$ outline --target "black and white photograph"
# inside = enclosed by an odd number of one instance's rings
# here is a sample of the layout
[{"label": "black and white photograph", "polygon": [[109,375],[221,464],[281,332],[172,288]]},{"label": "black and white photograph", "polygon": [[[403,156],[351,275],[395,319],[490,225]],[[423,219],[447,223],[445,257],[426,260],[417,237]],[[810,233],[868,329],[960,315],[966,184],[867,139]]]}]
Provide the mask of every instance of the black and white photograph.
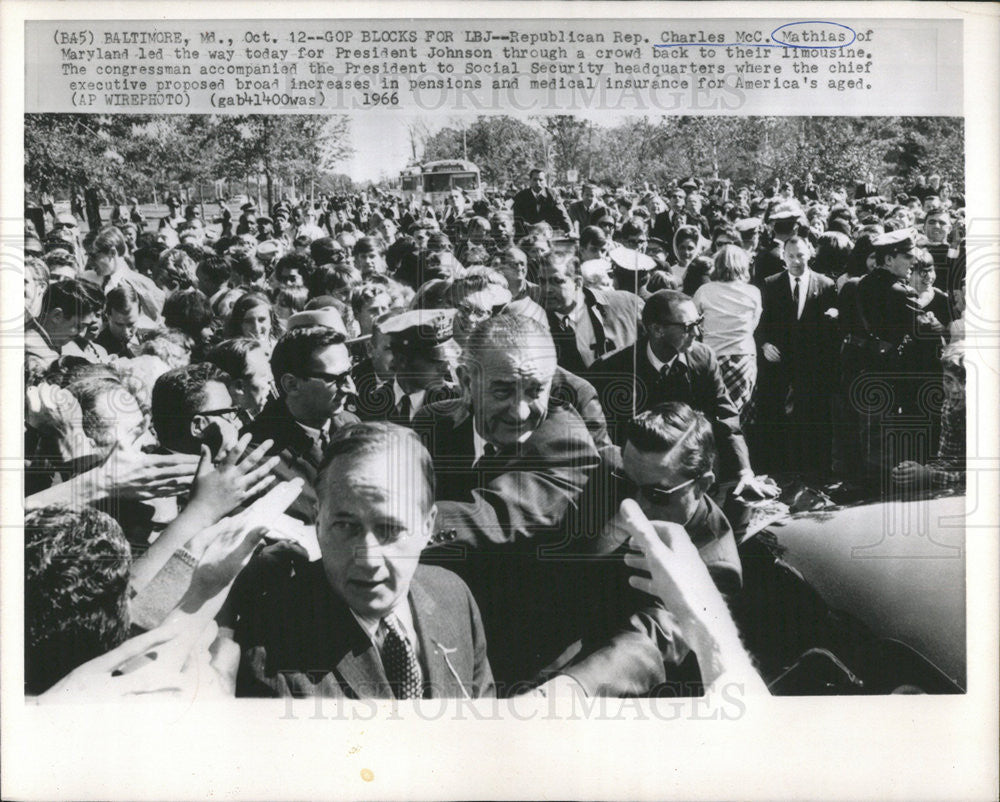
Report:
[{"label": "black and white photograph", "polygon": [[[4,505],[5,555],[18,551],[19,651],[4,637],[5,696],[33,713],[183,709],[193,715],[250,716],[263,699],[286,720],[406,715],[444,727],[443,705],[467,705],[519,732],[517,710],[546,709],[583,728],[602,718],[666,719],[678,738],[702,706],[721,722],[780,703],[873,711],[916,696],[961,701],[974,689],[973,593],[967,538],[995,541],[995,400],[996,257],[982,257],[998,209],[976,207],[983,180],[995,188],[996,153],[972,152],[960,52],[947,53],[956,21],[942,19],[936,57],[922,47],[933,25],[785,15],[724,34],[726,20],[482,20],[475,31],[427,20],[135,21],[26,22],[24,113],[12,129],[24,146],[21,210],[4,205],[4,269],[23,279],[23,326],[5,275],[4,418],[23,416],[18,442],[4,439],[5,480],[19,478],[20,511]],[[315,786],[320,797],[379,795],[371,768],[354,787]],[[907,88],[934,73],[930,99],[883,101],[894,84]],[[82,796],[121,794],[99,783]],[[8,183],[21,167],[4,158]]]}]

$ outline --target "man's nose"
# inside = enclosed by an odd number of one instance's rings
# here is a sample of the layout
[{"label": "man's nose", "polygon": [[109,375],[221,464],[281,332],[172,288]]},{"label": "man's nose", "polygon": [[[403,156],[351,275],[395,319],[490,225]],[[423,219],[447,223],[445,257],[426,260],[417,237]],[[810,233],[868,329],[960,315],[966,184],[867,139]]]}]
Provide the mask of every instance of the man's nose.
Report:
[{"label": "man's nose", "polygon": [[529,420],[531,416],[532,410],[531,404],[529,399],[522,397],[517,400],[515,407],[515,413],[516,419],[520,422],[525,422]]},{"label": "man's nose", "polygon": [[377,568],[383,561],[381,546],[373,532],[369,530],[359,540],[354,552],[355,563],[361,566],[371,568]]}]

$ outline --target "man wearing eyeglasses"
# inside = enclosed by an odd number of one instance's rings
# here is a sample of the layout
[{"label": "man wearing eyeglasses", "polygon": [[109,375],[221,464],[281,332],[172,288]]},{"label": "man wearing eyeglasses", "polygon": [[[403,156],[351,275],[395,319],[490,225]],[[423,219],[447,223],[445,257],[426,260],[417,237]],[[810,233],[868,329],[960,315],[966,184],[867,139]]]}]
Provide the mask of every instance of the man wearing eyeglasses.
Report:
[{"label": "man wearing eyeglasses", "polygon": [[345,335],[339,331],[321,325],[293,329],[281,337],[275,345],[270,361],[279,397],[270,400],[246,429],[257,444],[269,439],[274,442],[270,454],[280,454],[281,460],[275,470],[280,482],[301,476],[306,482],[303,491],[287,512],[293,517],[310,524],[316,521],[316,494],[314,484],[317,470],[330,439],[341,427],[358,422],[357,416],[345,410],[347,400],[357,392],[351,376],[351,362]]},{"label": "man wearing eyeglasses", "polygon": [[161,447],[175,453],[198,454],[203,444],[208,444],[214,452],[227,451],[235,445],[239,437],[239,408],[235,405],[227,386],[227,375],[210,363],[199,363],[167,371],[157,379],[152,391],[151,417]]},{"label": "man wearing eyeglasses", "polygon": [[771,497],[778,491],[754,476],[746,443],[740,426],[739,415],[727,392],[716,357],[710,348],[700,342],[702,320],[694,303],[687,295],[675,290],[661,290],[648,297],[642,313],[642,322],[646,333],[637,343],[594,363],[587,376],[598,389],[608,415],[613,441],[624,444],[628,422],[657,404],[668,401],[682,402],[703,413],[712,425],[721,457],[720,478],[723,482],[736,481],[736,495],[746,492],[752,497]]}]

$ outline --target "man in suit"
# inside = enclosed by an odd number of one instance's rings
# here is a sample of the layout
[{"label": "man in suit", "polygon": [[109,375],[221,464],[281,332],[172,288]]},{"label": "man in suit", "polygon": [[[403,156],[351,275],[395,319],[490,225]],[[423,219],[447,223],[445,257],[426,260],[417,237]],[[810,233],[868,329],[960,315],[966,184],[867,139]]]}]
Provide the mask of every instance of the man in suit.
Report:
[{"label": "man in suit", "polygon": [[835,376],[830,366],[837,363],[835,328],[837,296],[835,284],[830,278],[809,269],[808,264],[814,250],[807,239],[795,236],[785,242],[783,252],[786,270],[765,280],[762,297],[763,311],[756,335],[761,351],[758,408],[758,422],[762,445],[770,452],[769,468],[822,473],[830,469],[831,458],[830,397]]},{"label": "man in suit", "polygon": [[687,217],[685,209],[686,192],[680,187],[671,190],[668,196],[668,208],[656,216],[650,235],[661,240],[666,243],[671,244],[678,228],[687,224]]},{"label": "man in suit", "polygon": [[627,347],[635,342],[638,334],[638,322],[643,304],[642,300],[633,293],[617,290],[600,290],[584,287],[577,256],[549,253],[541,260],[539,271],[542,304],[549,318],[549,327],[556,345],[559,366],[571,372],[582,376],[597,359]]},{"label": "man in suit", "polygon": [[569,215],[574,227],[574,232],[578,235],[584,228],[596,224],[597,220],[610,211],[600,200],[600,189],[591,183],[585,183],[582,187],[582,199],[571,203],[569,209]]},{"label": "man in suit", "polygon": [[547,222],[553,229],[568,232],[572,232],[572,222],[562,202],[547,186],[547,179],[544,171],[536,168],[529,173],[530,187],[523,189],[513,197],[513,214],[516,233],[521,236],[525,235],[529,227],[540,222]]},{"label": "man in suit", "polygon": [[[556,365],[554,349],[549,333],[532,320],[503,312],[479,324],[468,341],[459,369],[464,398],[423,407],[413,424],[433,454],[436,478],[438,515],[435,535],[423,560],[453,569],[468,583],[482,611],[493,669],[503,696],[521,692],[570,659],[565,651],[597,628],[596,619],[605,614],[595,608],[612,563],[600,559],[588,572],[580,572],[581,553],[590,553],[599,529],[609,517],[606,468],[584,424],[569,406],[549,402]],[[662,660],[649,638],[627,639],[585,684],[591,692],[617,693],[647,687],[662,671]]]},{"label": "man in suit", "polygon": [[752,276],[752,282],[762,289],[765,280],[771,276],[782,273],[785,267],[783,255],[784,242],[796,234],[801,214],[799,210],[784,206],[778,206],[772,210],[767,219],[771,226],[772,235],[765,245],[758,249],[753,261]]},{"label": "man in suit", "polygon": [[352,378],[356,387],[356,397],[353,401],[354,411],[361,420],[385,420],[391,411],[396,402],[393,390],[393,358],[390,336],[381,330],[381,326],[400,311],[394,310],[381,316],[373,322],[370,338],[364,343],[368,356],[356,363],[352,369]]},{"label": "man in suit", "polygon": [[357,417],[344,409],[348,399],[356,390],[350,373],[351,363],[344,333],[322,326],[295,328],[288,332],[276,343],[270,359],[279,397],[270,400],[244,431],[251,433],[255,445],[269,439],[274,442],[270,454],[279,454],[282,459],[274,471],[281,482],[299,476],[305,479],[304,490],[288,510],[288,514],[308,524],[316,522],[316,472],[331,437],[340,428],[359,421]]},{"label": "man in suit", "polygon": [[459,393],[455,387],[455,370],[461,350],[454,338],[453,322],[456,311],[452,309],[420,309],[407,311],[392,317],[382,324],[382,331],[389,336],[393,359],[393,405],[388,418],[407,427],[424,404],[455,397]]},{"label": "man in suit", "polygon": [[692,300],[681,292],[673,290],[660,290],[649,297],[642,312],[642,321],[646,335],[633,345],[595,363],[588,374],[598,391],[608,417],[614,442],[623,443],[628,422],[639,414],[662,402],[671,401],[683,402],[706,416],[712,425],[721,457],[720,476],[721,481],[738,480],[735,492],[759,496],[773,496],[774,491],[755,476],[736,410],[725,387],[717,360],[711,349],[696,340],[702,321]]},{"label": "man in suit", "polygon": [[343,698],[476,698],[493,695],[493,680],[478,608],[467,587],[450,571],[417,563],[436,526],[434,473],[429,454],[412,432],[396,425],[370,422],[346,428],[333,439],[316,481],[321,491],[317,527],[321,559],[309,564],[289,558],[268,563],[258,557],[239,577],[228,622],[241,649],[237,696],[321,696]]}]

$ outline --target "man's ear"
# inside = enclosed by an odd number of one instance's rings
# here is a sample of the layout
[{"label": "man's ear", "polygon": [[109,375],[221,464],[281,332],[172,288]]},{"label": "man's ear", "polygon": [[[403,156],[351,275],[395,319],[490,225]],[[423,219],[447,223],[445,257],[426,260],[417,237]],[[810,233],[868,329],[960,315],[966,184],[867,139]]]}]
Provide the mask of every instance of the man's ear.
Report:
[{"label": "man's ear", "polygon": [[299,386],[300,378],[290,373],[283,373],[278,381],[280,387],[285,395],[293,394]]},{"label": "man's ear", "polygon": [[189,427],[191,436],[196,440],[200,441],[203,433],[205,431],[210,419],[203,415],[195,414],[192,419]]}]

